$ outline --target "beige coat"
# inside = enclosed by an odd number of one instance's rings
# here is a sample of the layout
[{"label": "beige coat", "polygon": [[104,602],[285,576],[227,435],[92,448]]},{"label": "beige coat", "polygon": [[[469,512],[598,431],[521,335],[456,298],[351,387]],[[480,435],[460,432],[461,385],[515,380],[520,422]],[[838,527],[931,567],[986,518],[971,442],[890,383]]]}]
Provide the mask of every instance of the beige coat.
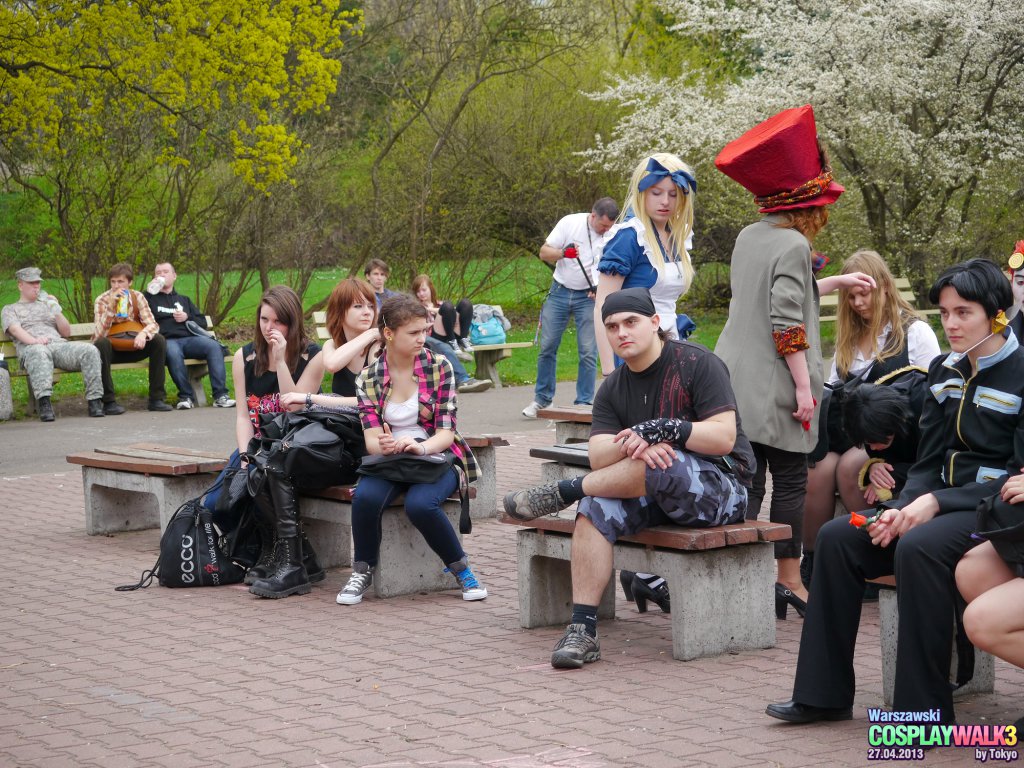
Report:
[{"label": "beige coat", "polygon": [[792,415],[796,408],[795,384],[785,359],[777,351],[772,332],[803,324],[809,346],[806,352],[811,390],[819,400],[824,383],[819,333],[819,298],[817,284],[812,274],[809,243],[799,231],[772,226],[780,217],[770,215],[743,229],[737,239],[731,261],[731,300],[728,319],[714,351],[728,366],[744,429],[750,441],[793,452],[810,453],[817,441],[817,407],[808,432]]}]

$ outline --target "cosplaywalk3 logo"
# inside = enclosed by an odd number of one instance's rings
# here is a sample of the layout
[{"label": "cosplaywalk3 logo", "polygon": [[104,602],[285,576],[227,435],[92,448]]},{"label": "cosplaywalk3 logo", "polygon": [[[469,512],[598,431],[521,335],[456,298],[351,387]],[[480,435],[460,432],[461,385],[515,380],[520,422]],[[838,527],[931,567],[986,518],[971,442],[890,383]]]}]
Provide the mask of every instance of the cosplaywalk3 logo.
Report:
[{"label": "cosplaywalk3 logo", "polygon": [[976,762],[1009,762],[1018,760],[1018,733],[1015,725],[987,724],[940,724],[940,709],[920,711],[890,711],[877,708],[868,708],[868,760],[923,760],[927,751],[939,748],[971,749]]}]

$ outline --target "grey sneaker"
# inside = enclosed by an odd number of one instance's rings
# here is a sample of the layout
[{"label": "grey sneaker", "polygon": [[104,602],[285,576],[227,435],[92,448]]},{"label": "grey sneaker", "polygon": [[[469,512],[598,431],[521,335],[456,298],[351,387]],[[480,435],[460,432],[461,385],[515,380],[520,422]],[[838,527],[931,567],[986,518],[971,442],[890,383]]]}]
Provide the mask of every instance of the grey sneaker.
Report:
[{"label": "grey sneaker", "polygon": [[194,408],[194,404],[191,399],[186,397],[178,400],[175,407],[178,410],[183,410],[190,409]]},{"label": "grey sneaker", "polygon": [[554,514],[571,505],[564,501],[559,493],[557,484],[552,483],[533,487],[511,492],[504,497],[503,503],[506,514],[518,520],[527,521],[541,516]]},{"label": "grey sneaker", "polygon": [[366,562],[358,561],[353,566],[353,571],[346,585],[337,595],[336,600],[337,604],[350,605],[358,604],[362,599],[364,594],[372,583],[373,570]]},{"label": "grey sneaker", "polygon": [[535,401],[532,402],[525,408],[521,412],[524,417],[535,419],[538,417],[538,411],[545,407]]},{"label": "grey sneaker", "polygon": [[589,635],[586,631],[585,624],[569,624],[563,636],[557,643],[552,654],[551,663],[554,668],[565,669],[581,668],[584,664],[594,662],[600,659],[600,647],[598,639]]},{"label": "grey sneaker", "polygon": [[450,564],[445,568],[445,572],[451,573],[458,581],[463,593],[463,600],[468,601],[480,600],[485,599],[488,595],[486,588],[479,582],[469,567],[465,559]]},{"label": "grey sneaker", "polygon": [[464,351],[472,355],[474,353],[474,349],[468,337],[459,339],[457,343],[461,346]]},{"label": "grey sneaker", "polygon": [[235,406],[236,401],[226,395],[222,395],[214,400],[213,406],[220,408],[230,408]]},{"label": "grey sneaker", "polygon": [[457,391],[461,393],[468,393],[485,391],[493,386],[493,382],[489,379],[479,380],[474,378],[470,378],[457,386]]}]

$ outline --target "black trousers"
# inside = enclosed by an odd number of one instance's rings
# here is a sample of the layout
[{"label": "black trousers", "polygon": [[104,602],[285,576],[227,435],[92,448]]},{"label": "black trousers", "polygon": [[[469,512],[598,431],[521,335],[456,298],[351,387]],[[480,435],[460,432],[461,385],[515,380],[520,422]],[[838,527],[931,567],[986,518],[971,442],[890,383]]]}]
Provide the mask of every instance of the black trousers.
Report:
[{"label": "black trousers", "polygon": [[104,337],[94,342],[100,353],[101,359],[101,376],[104,390],[102,398],[104,403],[113,403],[116,398],[111,372],[111,363],[134,362],[149,358],[149,401],[162,401],[166,399],[165,382],[166,340],[161,334],[156,334],[142,349],[122,352],[114,350],[109,339]]},{"label": "black trousers", "polygon": [[[953,572],[962,555],[978,543],[969,537],[975,528],[975,511],[945,513],[915,528],[885,548],[873,545],[867,532],[849,525],[849,515],[825,523],[817,538],[809,602],[802,633],[793,697],[799,703],[821,707],[846,707],[852,704],[855,692],[854,650],[860,619],[865,579],[896,574],[899,611],[898,644],[893,709],[906,712],[939,708],[944,723],[955,720],[950,680],[950,671],[957,592]],[[878,649],[865,649],[864,653],[876,653]]]},{"label": "black trousers", "polygon": [[802,529],[808,472],[806,454],[781,450],[765,444],[751,442],[757,465],[748,498],[746,520],[757,520],[766,490],[766,469],[771,471],[773,487],[770,515],[771,522],[791,525],[792,539],[774,542],[775,558],[799,558],[801,553]]},{"label": "black trousers", "polygon": [[[453,305],[450,301],[443,301],[440,306],[438,312],[442,319],[442,323],[445,331],[445,341],[451,342],[458,338],[464,338],[469,337],[473,314],[473,305],[471,301],[464,298],[459,301],[457,305]],[[455,331],[456,317],[459,322],[459,333]]]}]

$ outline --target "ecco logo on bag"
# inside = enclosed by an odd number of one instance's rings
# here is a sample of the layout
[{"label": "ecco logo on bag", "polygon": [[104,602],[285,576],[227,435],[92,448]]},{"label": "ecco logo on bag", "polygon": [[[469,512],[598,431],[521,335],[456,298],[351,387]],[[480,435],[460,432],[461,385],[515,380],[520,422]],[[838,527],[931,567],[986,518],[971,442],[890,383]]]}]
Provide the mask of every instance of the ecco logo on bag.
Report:
[{"label": "ecco logo on bag", "polygon": [[181,545],[181,553],[180,558],[181,562],[182,582],[190,585],[195,579],[194,573],[195,569],[195,565],[193,561],[194,555],[194,541],[192,537],[186,534],[182,536]]}]

